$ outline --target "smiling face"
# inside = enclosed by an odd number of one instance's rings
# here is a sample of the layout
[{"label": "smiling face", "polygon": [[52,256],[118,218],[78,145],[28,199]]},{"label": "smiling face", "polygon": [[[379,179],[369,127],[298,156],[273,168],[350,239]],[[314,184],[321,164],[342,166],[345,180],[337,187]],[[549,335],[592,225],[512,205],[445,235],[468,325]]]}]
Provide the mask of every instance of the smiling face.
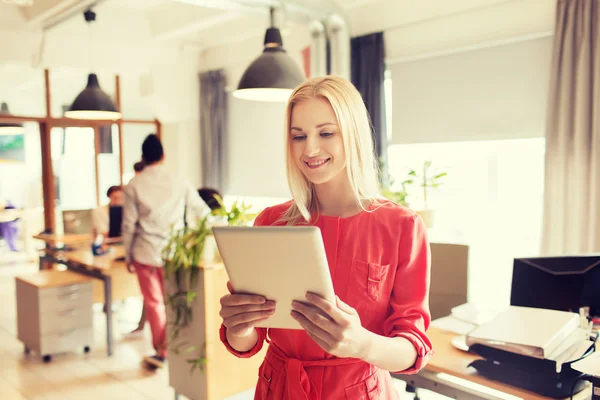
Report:
[{"label": "smiling face", "polygon": [[327,99],[320,97],[306,100],[294,105],[291,113],[290,128],[290,150],[295,164],[305,177],[312,183],[317,185],[329,182],[336,178],[342,177],[341,172],[346,168],[346,160],[342,135],[334,110]]}]

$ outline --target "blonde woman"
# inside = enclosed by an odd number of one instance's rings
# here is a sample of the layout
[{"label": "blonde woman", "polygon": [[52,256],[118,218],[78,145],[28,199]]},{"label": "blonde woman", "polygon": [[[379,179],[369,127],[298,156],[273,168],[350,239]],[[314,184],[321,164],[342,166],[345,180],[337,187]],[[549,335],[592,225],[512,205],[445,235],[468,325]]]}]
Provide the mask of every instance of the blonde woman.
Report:
[{"label": "blonde woman", "polygon": [[378,197],[377,170],[373,155],[371,132],[367,112],[360,95],[351,83],[341,78],[330,76],[306,81],[294,90],[287,105],[286,127],[287,147],[287,173],[293,201],[265,209],[256,220],[255,225],[287,225],[310,224],[321,229],[337,300],[334,305],[315,295],[306,294],[307,305],[292,303],[292,314],[305,330],[268,329],[254,327],[258,322],[270,317],[277,305],[261,296],[230,294],[221,298],[221,339],[229,351],[239,357],[251,357],[261,350],[266,339],[270,344],[265,360],[261,366],[255,395],[255,399],[397,399],[388,371],[408,374],[417,372],[425,365],[432,353],[432,345],[425,333],[430,323],[428,304],[430,257],[426,229],[419,216],[407,209]]}]

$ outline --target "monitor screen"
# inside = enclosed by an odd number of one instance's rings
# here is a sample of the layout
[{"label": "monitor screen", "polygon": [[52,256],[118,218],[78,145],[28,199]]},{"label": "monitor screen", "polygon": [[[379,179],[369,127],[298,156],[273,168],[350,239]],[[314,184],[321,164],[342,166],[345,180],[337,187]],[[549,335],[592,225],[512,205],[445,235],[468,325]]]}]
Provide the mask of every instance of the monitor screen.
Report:
[{"label": "monitor screen", "polygon": [[514,259],[511,292],[511,305],[567,311],[578,312],[580,307],[590,307],[590,314],[594,316],[600,315],[600,254],[591,256],[573,256],[551,257],[521,258]]},{"label": "monitor screen", "polygon": [[109,238],[114,238],[121,237],[121,231],[123,211],[123,206],[110,206],[109,209],[109,235],[108,233]]}]

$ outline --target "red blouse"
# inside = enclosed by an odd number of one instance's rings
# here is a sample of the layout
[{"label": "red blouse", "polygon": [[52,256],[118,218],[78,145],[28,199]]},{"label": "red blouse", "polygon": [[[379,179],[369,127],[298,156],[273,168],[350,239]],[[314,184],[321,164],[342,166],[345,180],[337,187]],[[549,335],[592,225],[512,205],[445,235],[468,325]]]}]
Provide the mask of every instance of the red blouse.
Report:
[{"label": "red blouse", "polygon": [[[425,333],[430,323],[428,300],[430,272],[430,253],[425,224],[417,214],[392,202],[380,201],[356,215],[345,218],[320,215],[311,224],[321,229],[335,292],[342,300],[357,310],[363,326],[371,332],[388,337],[405,337],[415,346],[418,355],[415,364],[407,370],[395,372],[406,374],[416,373],[426,364],[433,352],[431,343]],[[397,399],[389,373],[360,360],[338,358],[325,352],[302,330],[270,329],[258,328],[259,339],[255,347],[247,352],[237,352],[226,342],[225,326],[221,326],[221,339],[230,352],[239,357],[250,357],[260,351],[266,338],[270,344],[265,360],[260,367],[255,399]],[[292,203],[288,202],[264,210],[256,219],[255,225],[284,225],[277,221]]]}]

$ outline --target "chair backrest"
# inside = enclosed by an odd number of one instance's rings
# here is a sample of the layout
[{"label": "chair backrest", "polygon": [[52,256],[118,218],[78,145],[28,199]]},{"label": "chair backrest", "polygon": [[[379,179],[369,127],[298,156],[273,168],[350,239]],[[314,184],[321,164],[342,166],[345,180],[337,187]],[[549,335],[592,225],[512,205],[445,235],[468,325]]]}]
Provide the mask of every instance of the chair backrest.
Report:
[{"label": "chair backrest", "polygon": [[430,309],[433,320],[450,314],[453,307],[463,304],[467,302],[469,247],[461,244],[431,243],[431,273],[430,296]]}]

